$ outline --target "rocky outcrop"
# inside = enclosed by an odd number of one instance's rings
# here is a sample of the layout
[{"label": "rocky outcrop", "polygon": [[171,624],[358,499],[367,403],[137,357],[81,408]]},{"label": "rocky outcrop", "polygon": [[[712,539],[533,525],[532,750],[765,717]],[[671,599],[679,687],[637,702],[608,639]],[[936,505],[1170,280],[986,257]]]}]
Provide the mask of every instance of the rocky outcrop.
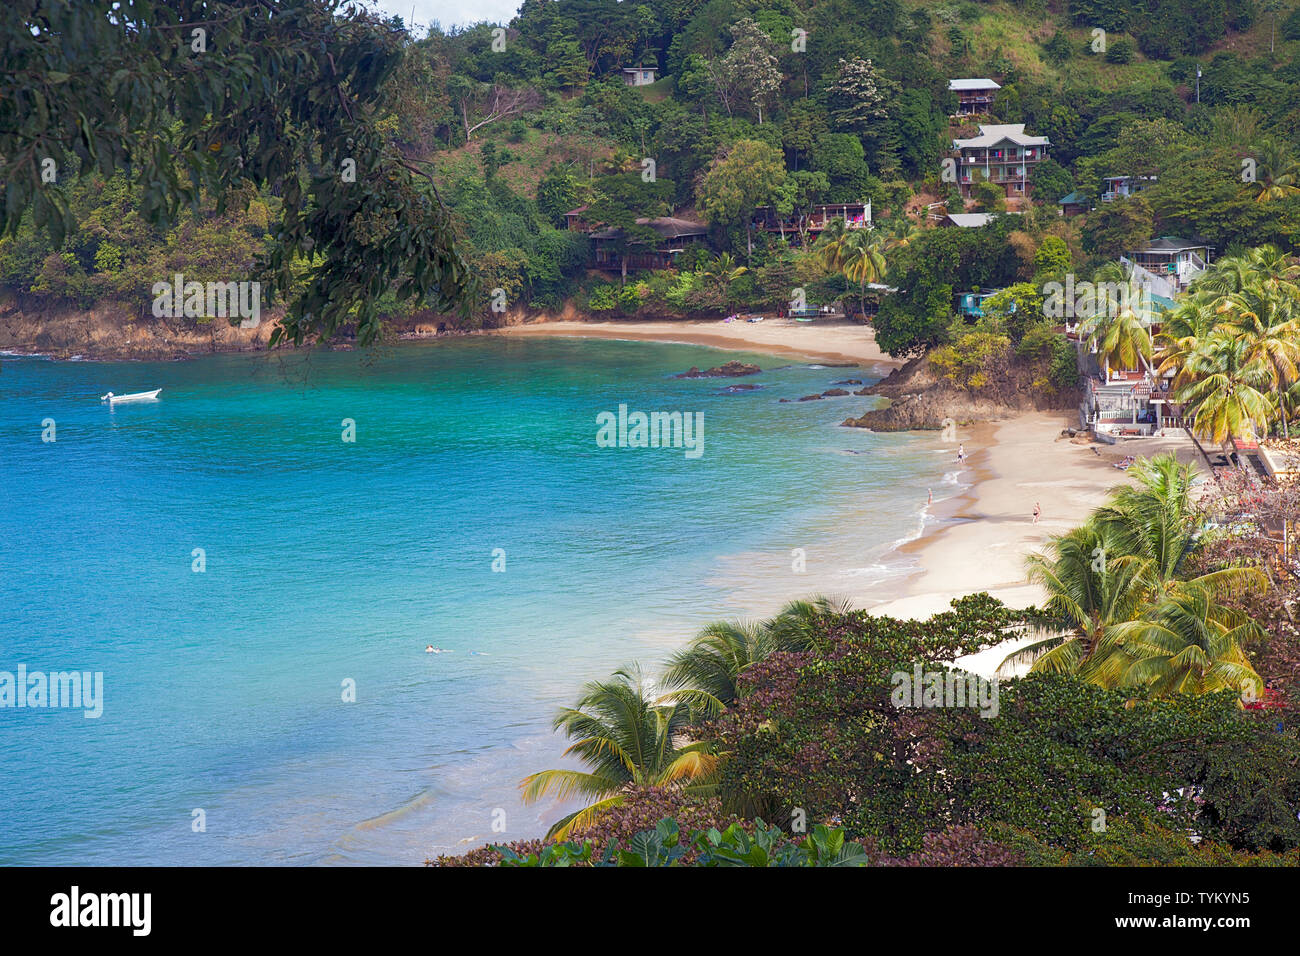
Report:
[{"label": "rocky outcrop", "polygon": [[947,420],[960,424],[1006,418],[1034,406],[1016,407],[971,395],[963,391],[946,388],[934,388],[924,392],[904,396],[883,408],[869,411],[857,418],[848,418],[842,424],[846,426],[868,428],[877,431],[891,431],[941,429]]},{"label": "rocky outcrop", "polygon": [[838,388],[832,388],[822,393],[822,398],[837,397],[848,396],[850,393],[846,390]]},{"label": "rocky outcrop", "polygon": [[43,354],[56,358],[167,360],[186,358],[196,354],[263,349],[283,310],[266,310],[258,327],[245,329],[218,318],[202,324],[192,319],[158,318],[116,303],[81,309],[69,304],[30,302],[25,306],[12,296],[0,304],[0,351]]},{"label": "rocky outcrop", "polygon": [[674,376],[678,378],[737,377],[757,374],[762,371],[760,367],[733,360],[702,372],[698,367],[693,367],[688,371]]},{"label": "rocky outcrop", "polygon": [[1078,398],[1074,394],[1048,395],[1017,379],[1014,373],[1009,375],[996,392],[974,392],[956,387],[934,375],[923,356],[895,370],[882,381],[854,394],[880,395],[891,400],[888,405],[845,420],[843,426],[867,428],[877,431],[941,429],[947,421],[959,424],[1008,418],[1025,411],[1066,409],[1076,407]]}]

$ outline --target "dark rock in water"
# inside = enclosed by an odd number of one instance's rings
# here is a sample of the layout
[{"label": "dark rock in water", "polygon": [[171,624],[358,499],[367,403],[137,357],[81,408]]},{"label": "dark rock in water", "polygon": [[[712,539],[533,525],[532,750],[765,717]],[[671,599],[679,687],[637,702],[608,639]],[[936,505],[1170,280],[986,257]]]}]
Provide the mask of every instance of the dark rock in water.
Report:
[{"label": "dark rock in water", "polygon": [[862,396],[872,394],[868,388],[864,388],[852,393],[855,395]]},{"label": "dark rock in water", "polygon": [[837,386],[850,385],[855,385],[860,386],[864,384],[861,380],[853,379],[849,379],[832,383],[832,384]]},{"label": "dark rock in water", "polygon": [[722,390],[726,393],[733,393],[737,392],[761,389],[763,386],[755,384],[744,383],[735,385],[727,386]]},{"label": "dark rock in water", "polygon": [[692,367],[689,371],[677,375],[676,378],[736,377],[758,374],[762,371],[761,367],[732,360],[718,367],[702,371],[697,367]]},{"label": "dark rock in water", "polygon": [[811,395],[805,396],[798,399],[798,401],[802,402],[804,401],[819,400],[824,397],[820,394],[813,394]]},{"label": "dark rock in water", "polygon": [[847,390],[837,388],[833,388],[821,394],[823,398],[831,397],[837,397],[846,396],[850,394]]},{"label": "dark rock in water", "polygon": [[788,403],[792,401],[788,398],[781,398],[779,403]]}]

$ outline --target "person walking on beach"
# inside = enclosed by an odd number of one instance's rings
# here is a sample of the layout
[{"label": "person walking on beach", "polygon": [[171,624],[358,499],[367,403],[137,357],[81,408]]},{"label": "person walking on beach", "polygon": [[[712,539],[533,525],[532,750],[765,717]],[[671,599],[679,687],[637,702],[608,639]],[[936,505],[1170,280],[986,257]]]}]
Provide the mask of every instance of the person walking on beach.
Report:
[{"label": "person walking on beach", "polygon": [[928,490],[928,499],[927,504],[933,504],[933,497],[932,488]]},{"label": "person walking on beach", "polygon": [[964,442],[958,446],[959,447],[956,460],[960,463],[964,463],[965,454],[964,451]]},{"label": "person walking on beach", "polygon": [[1038,501],[1036,502],[1033,511],[1033,524],[1035,525],[1039,524],[1041,513],[1041,507]]}]

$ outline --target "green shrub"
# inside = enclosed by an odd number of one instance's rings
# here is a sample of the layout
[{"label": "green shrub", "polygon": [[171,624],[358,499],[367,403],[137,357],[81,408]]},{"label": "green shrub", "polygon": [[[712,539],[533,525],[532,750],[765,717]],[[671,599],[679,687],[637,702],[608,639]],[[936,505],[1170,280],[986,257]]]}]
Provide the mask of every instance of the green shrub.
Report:
[{"label": "green shrub", "polygon": [[1134,55],[1134,47],[1131,41],[1122,37],[1108,43],[1105,57],[1108,62],[1118,64],[1125,64],[1130,63]]}]

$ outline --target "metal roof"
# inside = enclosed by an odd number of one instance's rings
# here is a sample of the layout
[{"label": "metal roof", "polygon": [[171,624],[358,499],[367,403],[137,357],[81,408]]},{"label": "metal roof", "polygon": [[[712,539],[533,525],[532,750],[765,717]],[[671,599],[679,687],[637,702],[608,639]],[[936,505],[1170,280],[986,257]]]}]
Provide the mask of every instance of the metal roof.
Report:
[{"label": "metal roof", "polygon": [[1024,134],[1025,124],[1002,124],[998,125],[979,125],[979,136],[966,139],[954,139],[953,144],[956,149],[990,147],[1004,141],[1009,141],[1020,146],[1045,146],[1050,145],[1048,138]]}]

